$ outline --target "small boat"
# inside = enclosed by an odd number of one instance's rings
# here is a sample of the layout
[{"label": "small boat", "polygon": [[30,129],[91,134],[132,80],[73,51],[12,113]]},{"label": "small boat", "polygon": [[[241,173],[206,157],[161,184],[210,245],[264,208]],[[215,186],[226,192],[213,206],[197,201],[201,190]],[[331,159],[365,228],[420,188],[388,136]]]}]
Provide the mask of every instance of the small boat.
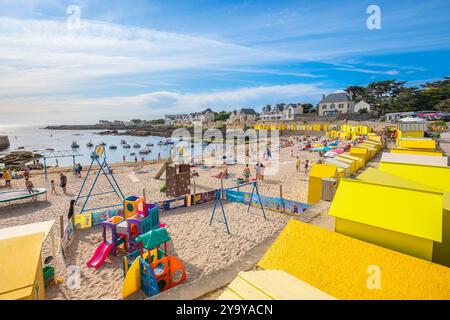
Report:
[{"label": "small boat", "polygon": [[102,146],[106,146],[106,143],[104,142],[100,142],[100,144],[98,145]]},{"label": "small boat", "polygon": [[77,149],[80,148],[80,147],[76,141],[73,141],[71,145],[72,150],[73,149]]},{"label": "small boat", "polygon": [[24,150],[26,148],[24,147],[18,147],[18,150]]},{"label": "small boat", "polygon": [[128,144],[123,144],[122,147],[128,149],[132,147]]},{"label": "small boat", "polygon": [[130,153],[130,156],[135,156],[135,153],[133,152],[134,153]]},{"label": "small boat", "polygon": [[127,144],[125,140],[121,140],[120,143],[122,145],[123,145]]},{"label": "small boat", "polygon": [[139,148],[142,146],[140,144],[136,143],[133,145],[133,148]]},{"label": "small boat", "polygon": [[150,148],[146,148],[141,150],[140,149],[139,154],[147,154],[151,153],[151,149]]},{"label": "small boat", "polygon": [[111,145],[110,144],[109,149],[113,149],[113,150],[117,149],[117,146],[113,145]]},{"label": "small boat", "polygon": [[148,147],[152,147],[155,145],[152,143],[147,143],[146,146]]},{"label": "small boat", "polygon": [[94,144],[91,142],[89,142],[85,145],[90,148],[94,147]]}]

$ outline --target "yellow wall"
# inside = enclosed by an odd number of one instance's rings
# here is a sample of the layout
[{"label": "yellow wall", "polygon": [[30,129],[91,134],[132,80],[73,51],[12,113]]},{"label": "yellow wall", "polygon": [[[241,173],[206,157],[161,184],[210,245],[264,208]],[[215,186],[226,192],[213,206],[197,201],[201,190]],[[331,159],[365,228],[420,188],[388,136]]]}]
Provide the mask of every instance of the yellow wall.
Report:
[{"label": "yellow wall", "polygon": [[429,261],[432,261],[433,251],[433,241],[426,239],[417,237],[402,233],[376,227],[340,218],[336,218],[335,227],[335,231],[345,235],[396,251]]},{"label": "yellow wall", "polygon": [[399,142],[399,146],[402,147],[407,148],[428,149],[432,149],[432,150],[436,149],[436,144],[434,140],[432,139],[405,139],[401,138]]},{"label": "yellow wall", "polygon": [[[450,299],[450,268],[445,267],[377,246],[346,236],[294,220],[291,220],[259,262],[258,266],[264,269],[282,270],[339,299]],[[381,270],[380,277],[380,288],[371,290],[367,285],[369,281],[371,266],[376,266]]]},{"label": "yellow wall", "polygon": [[434,244],[432,261],[446,266],[450,268],[450,211],[444,209],[443,214],[443,226],[442,239],[442,243],[436,242]]},{"label": "yellow wall", "polygon": [[314,164],[309,174],[308,198],[308,203],[313,204],[321,200],[322,194],[322,178],[332,178],[337,176],[337,169],[333,166],[322,164]]}]

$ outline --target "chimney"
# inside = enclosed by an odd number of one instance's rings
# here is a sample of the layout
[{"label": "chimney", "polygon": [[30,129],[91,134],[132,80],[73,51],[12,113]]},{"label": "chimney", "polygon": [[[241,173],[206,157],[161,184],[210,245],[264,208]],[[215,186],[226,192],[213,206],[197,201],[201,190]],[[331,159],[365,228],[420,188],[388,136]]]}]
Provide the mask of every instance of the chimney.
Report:
[{"label": "chimney", "polygon": [[322,100],[324,100],[326,96],[325,95],[324,93],[322,96]]}]

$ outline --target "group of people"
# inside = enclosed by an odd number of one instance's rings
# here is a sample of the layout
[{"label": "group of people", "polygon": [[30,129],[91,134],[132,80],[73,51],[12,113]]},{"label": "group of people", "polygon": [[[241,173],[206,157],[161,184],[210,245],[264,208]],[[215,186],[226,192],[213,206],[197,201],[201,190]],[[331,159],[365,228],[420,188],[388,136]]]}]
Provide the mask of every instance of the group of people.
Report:
[{"label": "group of people", "polygon": [[[265,167],[263,163],[262,162],[258,162],[255,166],[255,170],[256,178],[257,181],[263,181],[264,179],[264,171]],[[246,165],[243,172],[244,180],[246,182],[250,182],[251,172],[251,170],[248,163]]]}]

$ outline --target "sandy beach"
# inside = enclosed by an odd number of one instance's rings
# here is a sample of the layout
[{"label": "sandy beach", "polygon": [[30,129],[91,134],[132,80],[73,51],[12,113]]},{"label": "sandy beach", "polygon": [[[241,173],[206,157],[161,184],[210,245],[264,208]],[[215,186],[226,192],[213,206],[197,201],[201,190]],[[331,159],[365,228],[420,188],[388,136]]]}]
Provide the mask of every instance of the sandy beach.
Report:
[{"label": "sandy beach", "polygon": [[[249,214],[245,205],[234,203],[226,203],[225,208],[231,232],[231,236],[226,233],[225,225],[214,222],[210,228],[209,224],[213,203],[208,203],[194,207],[182,208],[160,214],[160,219],[166,225],[172,240],[169,244],[169,252],[182,261],[187,270],[188,276],[187,281],[194,281],[213,271],[225,268],[242,257],[254,246],[281,230],[292,216],[266,210],[269,220],[265,221],[260,210],[252,207]],[[96,227],[76,231],[74,240],[67,252],[67,259],[64,263],[57,249],[55,264],[58,274],[64,281],[61,285],[47,287],[46,291],[47,299],[120,299],[123,277],[121,265],[121,256],[109,257],[103,266],[97,270],[86,267],[86,263],[102,240],[101,225]],[[50,180],[55,180],[59,185],[59,173],[50,173],[47,183],[42,174],[30,176],[35,186],[48,188],[48,201],[26,202],[0,207],[0,228],[56,219],[55,236],[59,235],[59,215],[67,215],[70,200],[75,198],[83,180],[66,173],[68,180],[67,195],[62,195],[62,189],[57,188],[58,195],[51,195]],[[268,196],[279,196],[281,184],[284,198],[306,203],[308,184],[304,171],[297,173],[295,167],[295,159],[297,155],[302,159],[317,160],[319,154],[296,150],[291,158],[291,147],[281,148],[279,170],[275,176],[266,176],[264,181],[260,183],[260,194]],[[165,179],[156,180],[152,178],[162,165],[145,165],[140,174],[133,172],[134,164],[114,165],[114,174],[125,196],[136,195],[140,196],[145,188],[147,203],[167,199],[166,195],[159,190]],[[220,188],[221,180],[212,177],[220,172],[223,168],[217,167],[209,169],[195,168],[200,176],[196,180],[196,193]],[[81,278],[80,289],[69,289],[66,282],[70,278],[69,267],[74,265],[80,268]],[[90,207],[114,204],[118,202],[115,196],[108,195],[92,198],[89,203]],[[244,165],[228,166],[228,171],[238,177],[242,175]],[[50,236],[44,246],[43,258],[53,254]],[[99,180],[98,191],[107,190],[107,182],[105,178]],[[24,180],[13,180],[13,188],[24,188]],[[234,179],[226,179],[223,187],[235,186]],[[318,224],[329,223],[317,219]],[[76,213],[80,211],[80,206],[76,206]],[[256,172],[251,168],[253,177]]]}]

